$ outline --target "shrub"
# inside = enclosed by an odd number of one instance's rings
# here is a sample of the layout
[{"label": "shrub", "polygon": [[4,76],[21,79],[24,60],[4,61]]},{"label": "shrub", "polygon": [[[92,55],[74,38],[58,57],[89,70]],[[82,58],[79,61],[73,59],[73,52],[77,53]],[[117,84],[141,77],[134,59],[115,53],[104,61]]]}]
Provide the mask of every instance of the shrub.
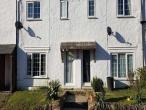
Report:
[{"label": "shrub", "polygon": [[50,100],[57,99],[60,86],[61,86],[59,81],[57,80],[51,80],[53,81],[49,82],[48,91],[48,99]]},{"label": "shrub", "polygon": [[91,85],[95,93],[96,92],[103,92],[104,90],[103,86],[103,82],[100,78],[94,77],[93,78],[91,82]]},{"label": "shrub", "polygon": [[93,78],[91,82],[91,85],[95,93],[96,97],[96,102],[95,106],[97,110],[103,110],[105,107],[104,101],[105,93],[103,86],[104,85],[102,80],[100,78],[94,77]]},{"label": "shrub", "polygon": [[[146,88],[146,67],[142,67],[144,68],[138,68],[134,73],[133,71],[134,76],[130,77],[131,76],[128,76],[130,81],[131,88],[135,91],[135,94],[134,99],[135,99],[137,103],[141,103],[142,99],[143,89]],[[135,75],[135,79],[134,77]]]}]

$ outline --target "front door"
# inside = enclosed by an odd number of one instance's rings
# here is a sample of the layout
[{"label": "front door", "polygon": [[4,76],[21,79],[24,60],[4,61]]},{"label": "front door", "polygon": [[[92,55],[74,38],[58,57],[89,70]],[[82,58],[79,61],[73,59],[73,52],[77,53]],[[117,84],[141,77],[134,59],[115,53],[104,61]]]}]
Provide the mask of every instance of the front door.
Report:
[{"label": "front door", "polygon": [[5,88],[5,55],[0,55],[0,90],[4,90]]},{"label": "front door", "polygon": [[90,82],[90,50],[83,50],[83,83]]}]

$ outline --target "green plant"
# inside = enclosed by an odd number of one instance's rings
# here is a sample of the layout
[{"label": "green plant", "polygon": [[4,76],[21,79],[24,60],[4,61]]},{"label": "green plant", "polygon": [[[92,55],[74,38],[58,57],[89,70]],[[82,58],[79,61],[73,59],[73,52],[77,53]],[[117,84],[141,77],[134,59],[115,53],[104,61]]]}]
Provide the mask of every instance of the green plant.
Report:
[{"label": "green plant", "polygon": [[56,99],[58,96],[58,94],[60,86],[61,86],[59,81],[57,80],[53,80],[49,82],[48,91],[48,99],[51,100]]},{"label": "green plant", "polygon": [[103,86],[104,85],[102,80],[100,78],[94,77],[93,78],[91,82],[91,85],[95,93],[96,98],[96,102],[95,107],[97,110],[103,110],[105,107],[104,99],[105,95],[105,92]]},{"label": "green plant", "polygon": [[104,85],[102,80],[100,78],[94,77],[93,78],[91,82],[91,85],[95,93],[96,92],[104,92],[104,90],[103,85]]},{"label": "green plant", "polygon": [[130,85],[130,87],[132,87],[134,83],[134,72],[129,72],[128,74],[128,78]]},{"label": "green plant", "polygon": [[[129,75],[128,78],[129,76],[131,88],[135,91],[134,99],[135,99],[137,103],[141,103],[142,101],[142,99],[143,89],[146,88],[146,67],[142,67],[144,68],[138,68],[133,74],[135,75],[130,78],[132,79],[130,79]],[[133,77],[133,79],[131,78]],[[134,77],[135,76],[135,79]]]}]

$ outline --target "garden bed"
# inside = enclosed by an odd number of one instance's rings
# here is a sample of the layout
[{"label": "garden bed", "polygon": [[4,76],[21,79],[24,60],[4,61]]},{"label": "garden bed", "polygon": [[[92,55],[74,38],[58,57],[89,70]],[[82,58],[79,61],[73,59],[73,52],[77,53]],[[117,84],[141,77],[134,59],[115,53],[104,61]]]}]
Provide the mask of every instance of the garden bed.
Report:
[{"label": "garden bed", "polygon": [[121,89],[112,91],[106,90],[105,98],[104,103],[103,102],[100,106],[98,102],[97,104],[96,101],[95,95],[91,94],[93,95],[89,97],[88,104],[88,110],[94,110],[96,106],[97,107],[98,106],[99,108],[96,110],[104,110],[102,109],[104,108],[100,109],[99,109],[100,107],[105,107],[104,109],[107,110],[146,110],[146,89],[143,90],[143,94],[142,96],[143,98],[142,103],[138,104],[137,103],[134,99],[133,99],[129,97],[133,97],[135,95],[135,91],[133,91],[133,90],[129,88],[130,89]]}]

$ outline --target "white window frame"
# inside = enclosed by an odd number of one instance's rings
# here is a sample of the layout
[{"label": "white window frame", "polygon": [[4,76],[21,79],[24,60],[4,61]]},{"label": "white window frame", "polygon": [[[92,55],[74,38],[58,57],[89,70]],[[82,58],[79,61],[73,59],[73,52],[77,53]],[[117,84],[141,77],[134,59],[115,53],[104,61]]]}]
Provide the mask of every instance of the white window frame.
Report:
[{"label": "white window frame", "polygon": [[[31,52],[27,53],[27,57],[29,55],[31,55],[31,75],[28,75],[28,68],[27,69],[27,76],[34,78],[46,78],[47,76],[47,54],[46,53],[34,52],[29,53]],[[39,66],[39,75],[37,76],[33,76],[33,56],[32,58],[33,54],[39,54],[40,55],[39,58],[40,59]],[[45,55],[45,74],[43,75],[41,75],[41,55]],[[26,63],[28,64],[28,62]],[[26,66],[28,67],[28,65]],[[28,61],[28,60],[27,59],[27,61]]]},{"label": "white window frame", "polygon": [[[132,53],[111,53],[111,54],[111,58],[113,54],[114,55],[118,56],[117,57],[117,75],[116,76],[112,76],[116,79],[125,79],[126,78],[127,80],[128,74],[128,62],[127,57],[128,55],[132,55],[133,59],[133,66],[132,64],[133,68],[134,71],[134,54]],[[118,69],[119,71],[118,64],[119,59],[118,55],[120,54],[125,54],[125,58],[126,72],[126,77],[119,77],[119,76]],[[111,76],[112,74],[112,58],[111,59],[110,62],[110,67],[111,69],[110,68],[111,72]]]},{"label": "white window frame", "polygon": [[131,0],[130,1],[130,14],[129,15],[125,15],[125,0],[123,0],[123,14],[119,14],[118,12],[119,10],[119,6],[118,8],[119,4],[118,0],[117,1],[117,7],[116,5],[117,9],[117,16],[120,17],[132,17],[132,4]]},{"label": "white window frame", "polygon": [[[68,0],[60,0],[60,19],[68,19]],[[61,4],[64,2],[66,5],[66,10],[65,8],[66,12],[66,16],[62,16],[62,10],[63,12],[62,8],[63,8]]]},{"label": "white window frame", "polygon": [[94,2],[94,15],[92,16],[89,15],[89,1],[91,1],[91,0],[87,0],[87,12],[88,18],[96,18],[96,0],[93,0]]},{"label": "white window frame", "polygon": [[[26,19],[29,20],[40,20],[41,18],[41,2],[36,0],[37,1],[26,1]],[[34,2],[39,2],[40,4],[40,17],[38,18],[34,18]],[[33,4],[33,16],[32,17],[28,17],[28,4],[31,3]]]}]

